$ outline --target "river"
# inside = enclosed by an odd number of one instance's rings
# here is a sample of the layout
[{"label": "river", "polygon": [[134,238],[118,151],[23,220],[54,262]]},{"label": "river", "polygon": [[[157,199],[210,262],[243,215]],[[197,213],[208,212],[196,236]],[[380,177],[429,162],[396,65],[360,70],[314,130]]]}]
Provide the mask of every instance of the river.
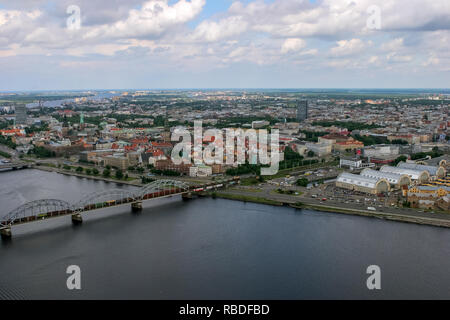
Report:
[{"label": "river", "polygon": [[[96,211],[85,214],[83,226],[73,227],[69,216],[13,227],[13,240],[0,244],[0,299],[261,299],[351,299],[450,298],[450,230],[441,228],[384,221],[372,218],[319,212],[217,199],[204,198],[183,202],[180,197],[146,202],[142,214],[132,214],[128,206]],[[34,170],[0,172],[0,196],[2,215],[27,201],[45,198],[58,199],[75,202],[84,195],[119,185]],[[381,291],[369,291],[366,285],[368,265],[378,265],[381,269]],[[81,290],[68,291],[66,268],[70,265],[78,265],[81,269]]]}]

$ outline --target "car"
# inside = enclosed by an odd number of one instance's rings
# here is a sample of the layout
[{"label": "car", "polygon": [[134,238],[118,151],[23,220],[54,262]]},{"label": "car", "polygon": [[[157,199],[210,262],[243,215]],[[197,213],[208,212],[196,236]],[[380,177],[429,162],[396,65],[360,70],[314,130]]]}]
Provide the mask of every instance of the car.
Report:
[{"label": "car", "polygon": [[367,210],[372,211],[376,211],[376,208],[372,207],[368,207]]}]

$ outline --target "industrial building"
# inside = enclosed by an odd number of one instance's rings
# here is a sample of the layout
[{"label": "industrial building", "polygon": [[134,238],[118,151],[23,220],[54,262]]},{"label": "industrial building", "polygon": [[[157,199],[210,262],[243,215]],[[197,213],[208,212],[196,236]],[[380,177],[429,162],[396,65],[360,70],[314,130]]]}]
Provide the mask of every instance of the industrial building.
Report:
[{"label": "industrial building", "polygon": [[400,189],[404,186],[408,186],[411,184],[411,180],[409,176],[405,174],[400,174],[385,172],[374,170],[368,168],[363,170],[359,175],[363,176],[376,179],[384,179],[388,181],[393,188]]},{"label": "industrial building", "polygon": [[430,177],[430,175],[428,171],[424,170],[417,170],[404,168],[396,167],[386,165],[382,167],[381,167],[380,171],[382,172],[391,173],[410,176],[409,177],[410,179],[418,182],[419,183],[423,183],[429,181]]},{"label": "industrial building", "polygon": [[390,191],[390,183],[386,179],[382,178],[373,178],[365,176],[357,175],[344,172],[338,176],[336,182],[336,186],[342,188],[355,191],[372,194],[378,194],[385,193]]},{"label": "industrial building", "polygon": [[446,171],[444,167],[440,166],[435,166],[423,165],[414,163],[400,162],[397,166],[397,167],[402,168],[415,170],[426,171],[429,173],[431,177],[438,178],[442,178],[446,176]]}]

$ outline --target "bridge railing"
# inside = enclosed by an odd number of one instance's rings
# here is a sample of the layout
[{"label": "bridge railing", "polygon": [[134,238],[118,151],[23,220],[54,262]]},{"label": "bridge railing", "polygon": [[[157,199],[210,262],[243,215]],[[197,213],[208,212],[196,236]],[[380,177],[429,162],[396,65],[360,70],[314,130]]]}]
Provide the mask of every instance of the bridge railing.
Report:
[{"label": "bridge railing", "polygon": [[189,192],[191,188],[189,185],[183,182],[172,180],[158,180],[134,192],[122,189],[116,189],[97,192],[93,194],[83,196],[82,199],[71,204],[63,200],[49,199],[38,200],[29,202],[22,205],[7,214],[0,219],[0,226],[10,226],[16,224],[24,223],[52,217],[93,210],[136,202],[178,193]]}]

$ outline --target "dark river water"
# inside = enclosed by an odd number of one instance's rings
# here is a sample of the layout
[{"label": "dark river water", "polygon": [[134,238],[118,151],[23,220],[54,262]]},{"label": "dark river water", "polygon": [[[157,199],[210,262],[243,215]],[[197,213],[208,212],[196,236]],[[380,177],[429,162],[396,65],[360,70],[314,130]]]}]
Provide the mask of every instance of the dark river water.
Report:
[{"label": "dark river water", "polygon": [[[0,299],[6,299],[199,299],[382,299],[450,298],[450,230],[446,229],[384,221],[370,218],[269,206],[225,200],[201,199],[184,202],[178,197],[147,202],[141,215],[132,214],[128,206],[85,213],[83,226],[73,227],[69,216],[13,227],[13,240],[0,244]],[[32,170],[0,173],[0,199],[2,216],[26,201],[48,198],[77,202],[83,195],[109,188],[118,188],[117,185]],[[74,264],[81,268],[81,290],[69,291],[66,285],[66,268]],[[381,291],[368,291],[366,268],[371,265],[378,265],[381,269]]]}]

